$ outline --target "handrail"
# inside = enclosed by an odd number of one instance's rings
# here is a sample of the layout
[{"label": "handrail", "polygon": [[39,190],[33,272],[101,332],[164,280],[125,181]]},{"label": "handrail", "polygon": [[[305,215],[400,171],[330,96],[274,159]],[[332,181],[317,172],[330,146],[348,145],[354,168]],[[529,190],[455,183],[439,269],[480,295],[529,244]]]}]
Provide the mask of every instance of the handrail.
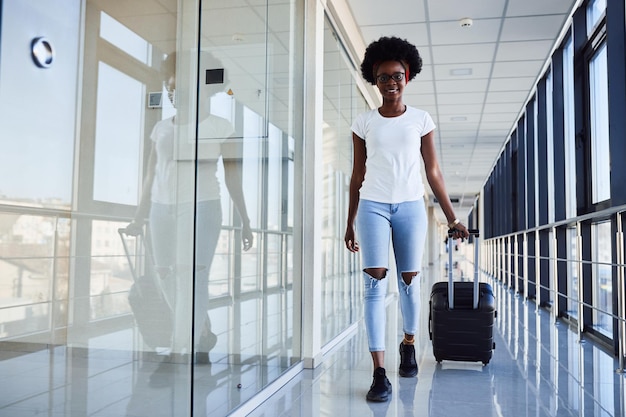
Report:
[{"label": "handrail", "polygon": [[[552,301],[552,316],[555,322],[558,319],[560,296],[575,304],[577,310],[578,334],[581,340],[586,329],[583,310],[588,308],[609,318],[617,321],[617,326],[613,328],[613,333],[618,349],[619,368],[617,372],[626,374],[626,256],[624,244],[623,216],[626,212],[626,205],[622,205],[590,213],[511,233],[491,237],[484,240],[483,244],[488,250],[487,259],[492,261],[487,265],[491,270],[491,275],[517,292],[523,291],[524,297],[528,298],[529,285],[534,285],[537,295],[535,300],[539,309],[541,301]],[[617,292],[617,304],[610,312],[583,301],[583,265],[596,265],[609,266],[616,271],[617,287],[612,290]],[[610,262],[583,259],[582,223],[598,219],[616,220],[616,228],[615,239],[611,245],[615,249],[616,259]],[[578,294],[576,299],[558,290],[558,266],[565,262],[571,272],[571,265],[575,265],[578,279]],[[565,239],[574,238],[576,252],[573,259],[559,257],[557,252],[558,244],[557,229],[565,226],[576,231],[575,235]],[[548,257],[540,254],[540,231],[551,231],[551,237],[548,241],[552,252]],[[550,262],[551,268],[549,280],[542,283],[540,277],[540,265],[542,261]],[[529,260],[535,260],[535,282],[529,280]],[[542,300],[541,291],[548,291],[553,300]],[[535,255],[528,254],[528,246],[532,246],[530,239],[534,240]],[[518,288],[519,279],[523,280],[523,289]],[[511,279],[516,280],[512,286]],[[519,248],[520,243],[523,247]]]},{"label": "handrail", "polygon": [[520,234],[549,229],[556,228],[563,226],[571,226],[577,223],[600,218],[605,218],[622,212],[626,212],[626,204],[623,205],[617,206],[605,209],[599,211],[578,216],[541,225],[518,231],[489,237],[490,238],[484,237],[483,242],[488,240],[520,235]]}]

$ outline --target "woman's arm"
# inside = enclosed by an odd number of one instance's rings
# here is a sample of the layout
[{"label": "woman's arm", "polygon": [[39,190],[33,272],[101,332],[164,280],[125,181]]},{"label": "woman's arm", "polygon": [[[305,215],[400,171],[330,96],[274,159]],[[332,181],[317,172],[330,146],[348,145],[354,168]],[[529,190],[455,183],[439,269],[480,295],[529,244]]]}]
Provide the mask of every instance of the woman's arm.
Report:
[{"label": "woman's arm", "polygon": [[233,157],[236,150],[237,144],[232,142],[228,143],[230,139],[221,147],[225,148],[222,152],[222,158],[224,169],[225,184],[228,190],[230,196],[242,220],[242,231],[243,249],[246,251],[251,248],[253,241],[253,235],[250,226],[250,222],[244,197],[241,173],[241,156]]},{"label": "woman's arm", "polygon": [[[422,137],[421,144],[421,151],[428,182],[446,218],[449,226],[458,221],[448,194],[443,177],[438,161],[434,141],[434,130]],[[456,229],[459,237],[465,238],[469,236],[466,226],[461,223],[456,223],[453,228]]]},{"label": "woman's arm", "polygon": [[353,133],[352,137],[353,145],[353,165],[349,191],[349,204],[346,231],[344,239],[347,249],[353,252],[358,251],[359,247],[355,239],[354,224],[359,202],[359,191],[363,182],[366,169],[365,166],[367,155],[365,141]]},{"label": "woman's arm", "polygon": [[149,212],[151,203],[151,192],[154,181],[157,158],[156,151],[156,145],[153,141],[148,159],[148,164],[144,179],[142,186],[142,192],[138,206],[133,221],[126,227],[129,234],[136,234],[140,233],[142,229]]}]

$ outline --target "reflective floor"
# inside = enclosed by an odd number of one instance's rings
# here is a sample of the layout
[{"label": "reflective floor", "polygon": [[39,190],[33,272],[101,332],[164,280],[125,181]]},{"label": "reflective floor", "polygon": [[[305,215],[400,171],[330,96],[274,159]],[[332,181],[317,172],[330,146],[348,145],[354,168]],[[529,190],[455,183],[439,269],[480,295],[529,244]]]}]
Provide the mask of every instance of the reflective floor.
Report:
[{"label": "reflective floor", "polygon": [[[388,334],[386,361],[387,373],[393,387],[392,399],[385,403],[369,403],[364,398],[371,382],[372,367],[367,348],[363,326],[318,369],[305,371],[250,415],[255,417],[298,416],[306,417],[329,416],[419,417],[486,416],[532,416],[536,417],[595,416],[617,417],[625,415],[626,376],[616,372],[618,364],[613,357],[590,341],[579,342],[577,335],[564,322],[554,324],[548,311],[536,309],[534,302],[526,302],[501,286],[494,284],[497,300],[498,317],[496,323],[494,356],[487,366],[477,363],[443,361],[440,365],[434,359],[426,325],[422,327],[418,354],[419,372],[417,378],[403,378],[398,376],[399,356],[397,346],[402,336],[399,326]],[[427,323],[427,311],[429,291],[434,278],[445,276],[435,268],[427,271],[431,279],[424,283],[422,289],[422,323]],[[399,323],[398,307],[395,298],[389,303],[388,318]]]},{"label": "reflective floor", "polygon": [[[421,338],[417,349],[419,369],[418,378],[400,378],[397,372],[399,361],[397,347],[401,337],[397,298],[390,296],[388,308],[388,351],[386,357],[387,372],[393,386],[392,399],[385,403],[369,403],[364,398],[371,382],[372,367],[362,324],[326,355],[325,360],[317,369],[301,371],[282,388],[248,415],[253,417],[386,416],[535,416],[625,416],[625,375],[616,372],[618,365],[613,357],[590,341],[579,342],[576,334],[564,323],[553,323],[547,311],[537,310],[533,302],[527,302],[495,283],[498,314],[495,335],[496,347],[492,361],[486,366],[477,363],[451,362],[436,363],[433,357],[426,324],[429,290],[433,282],[444,278],[443,268],[435,267],[424,271]],[[69,351],[65,348],[17,355],[5,350],[0,353],[0,417],[40,416],[149,417],[190,416],[189,373],[181,365],[138,361],[126,353],[102,355],[96,350]],[[196,366],[193,405],[196,416],[225,416],[233,405],[252,397],[264,379],[272,381],[277,375],[258,374],[254,367],[233,367],[217,364]],[[233,386],[233,380],[241,381],[239,386]],[[240,373],[239,378],[232,378],[233,373]]]}]

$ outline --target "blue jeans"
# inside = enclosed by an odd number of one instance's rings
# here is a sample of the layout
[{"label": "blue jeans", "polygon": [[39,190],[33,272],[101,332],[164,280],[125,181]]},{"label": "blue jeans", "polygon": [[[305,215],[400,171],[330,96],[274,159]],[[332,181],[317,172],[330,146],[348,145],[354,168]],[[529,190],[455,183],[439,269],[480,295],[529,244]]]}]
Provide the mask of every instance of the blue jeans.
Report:
[{"label": "blue jeans", "polygon": [[[388,284],[388,279],[376,279],[364,271],[369,268],[382,268],[389,269],[389,243],[392,241],[397,271],[397,278],[403,322],[403,331],[408,335],[417,335],[420,309],[420,273],[427,229],[427,218],[424,199],[396,204],[380,203],[368,200],[360,200],[356,220],[356,231],[360,248],[364,283],[364,304],[365,320],[370,351],[385,351],[386,310],[385,306]],[[402,272],[418,272],[408,286],[402,278]]]}]

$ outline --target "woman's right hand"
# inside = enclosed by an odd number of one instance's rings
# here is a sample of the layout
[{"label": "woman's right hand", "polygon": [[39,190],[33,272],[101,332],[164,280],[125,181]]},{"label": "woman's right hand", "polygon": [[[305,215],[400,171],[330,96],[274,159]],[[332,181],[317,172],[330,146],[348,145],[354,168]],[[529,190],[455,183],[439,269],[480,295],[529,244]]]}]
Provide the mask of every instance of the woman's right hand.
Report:
[{"label": "woman's right hand", "polygon": [[133,220],[126,228],[126,233],[130,236],[137,236],[144,232],[143,231],[144,222],[136,220]]},{"label": "woman's right hand", "polygon": [[467,228],[464,224],[459,222],[452,228],[447,232],[452,234],[452,238],[457,239],[461,239],[461,242],[462,241],[470,236],[469,232]]},{"label": "woman's right hand", "polygon": [[355,236],[354,229],[351,225],[346,228],[346,231],[344,239],[346,246],[347,249],[351,252],[358,252],[359,248],[358,242],[355,240]]}]

